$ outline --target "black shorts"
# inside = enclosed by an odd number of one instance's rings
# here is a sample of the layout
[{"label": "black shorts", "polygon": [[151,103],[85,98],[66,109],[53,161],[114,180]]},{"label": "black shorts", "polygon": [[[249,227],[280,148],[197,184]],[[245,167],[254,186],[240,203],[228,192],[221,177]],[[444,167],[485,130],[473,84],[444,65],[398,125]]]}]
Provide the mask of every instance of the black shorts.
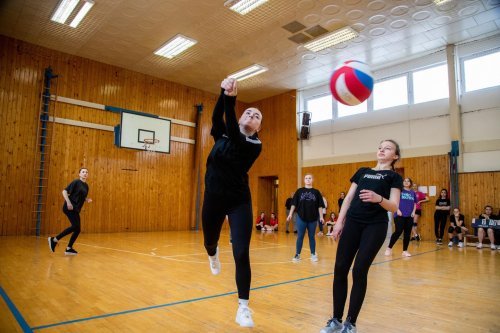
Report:
[{"label": "black shorts", "polygon": [[415,215],[421,216],[421,209],[416,209],[415,211]]},{"label": "black shorts", "polygon": [[448,229],[448,233],[451,233],[456,232],[457,234],[461,234],[462,232],[462,231],[461,227],[456,226],[454,227],[455,226],[450,226]]}]

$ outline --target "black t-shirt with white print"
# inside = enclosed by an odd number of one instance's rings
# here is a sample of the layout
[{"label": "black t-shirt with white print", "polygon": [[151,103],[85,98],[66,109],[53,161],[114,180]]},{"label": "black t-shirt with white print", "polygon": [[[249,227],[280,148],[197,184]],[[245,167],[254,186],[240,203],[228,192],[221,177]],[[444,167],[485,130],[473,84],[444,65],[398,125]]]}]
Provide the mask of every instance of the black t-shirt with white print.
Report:
[{"label": "black t-shirt with white print", "polygon": [[403,186],[403,179],[399,174],[391,170],[374,170],[370,168],[360,168],[350,179],[351,183],[357,184],[357,188],[347,213],[346,217],[351,220],[361,223],[388,223],[388,215],[386,210],[378,203],[364,202],[359,198],[360,191],[364,189],[373,191],[386,199],[390,199],[390,193],[392,188],[397,188],[401,190]]},{"label": "black t-shirt with white print", "polygon": [[319,207],[324,208],[324,204],[323,197],[319,190],[312,188],[308,188],[304,187],[299,189],[294,193],[292,205],[295,206],[295,210],[302,221],[306,222],[315,222],[319,220]]}]

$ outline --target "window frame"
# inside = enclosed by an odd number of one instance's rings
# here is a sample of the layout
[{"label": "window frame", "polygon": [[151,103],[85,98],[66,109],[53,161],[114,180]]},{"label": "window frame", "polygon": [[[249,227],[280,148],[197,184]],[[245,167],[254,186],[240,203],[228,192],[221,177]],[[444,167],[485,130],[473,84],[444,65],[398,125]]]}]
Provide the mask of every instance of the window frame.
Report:
[{"label": "window frame", "polygon": [[462,95],[486,89],[491,89],[496,87],[500,87],[500,85],[487,87],[466,92],[466,86],[465,65],[465,61],[474,59],[489,55],[495,53],[500,53],[500,47],[499,47],[488,50],[482,51],[465,56],[459,58],[460,78],[460,95]]}]

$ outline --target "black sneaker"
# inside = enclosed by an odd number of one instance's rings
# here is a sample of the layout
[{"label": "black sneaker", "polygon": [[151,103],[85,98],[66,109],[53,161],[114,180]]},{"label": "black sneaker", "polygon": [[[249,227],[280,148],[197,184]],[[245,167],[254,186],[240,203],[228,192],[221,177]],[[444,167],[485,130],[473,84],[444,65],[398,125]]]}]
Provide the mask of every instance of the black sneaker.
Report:
[{"label": "black sneaker", "polygon": [[438,239],[437,242],[438,245],[442,245],[443,244],[442,239]]},{"label": "black sneaker", "polygon": [[296,231],[295,229],[294,234],[297,234],[297,230]]},{"label": "black sneaker", "polygon": [[51,252],[55,252],[55,249],[57,245],[57,243],[54,239],[53,237],[48,237],[48,244],[51,251]]},{"label": "black sneaker", "polygon": [[77,251],[72,248],[67,249],[65,251],[65,255],[77,255],[78,253]]},{"label": "black sneaker", "polygon": [[410,241],[415,241],[416,239],[416,237],[412,237],[411,236]]},{"label": "black sneaker", "polygon": [[418,233],[415,238],[416,241],[420,241],[421,239],[420,235]]},{"label": "black sneaker", "polygon": [[287,235],[289,232],[287,229],[286,231]]}]

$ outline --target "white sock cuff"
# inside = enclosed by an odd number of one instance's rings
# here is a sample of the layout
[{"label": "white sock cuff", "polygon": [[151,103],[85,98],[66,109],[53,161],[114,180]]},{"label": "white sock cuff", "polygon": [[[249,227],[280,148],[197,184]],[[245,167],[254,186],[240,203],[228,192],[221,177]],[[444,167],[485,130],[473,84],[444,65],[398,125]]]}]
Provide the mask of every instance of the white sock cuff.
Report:
[{"label": "white sock cuff", "polygon": [[239,300],[239,304],[240,306],[244,306],[248,307],[249,301],[250,300],[240,299]]}]

